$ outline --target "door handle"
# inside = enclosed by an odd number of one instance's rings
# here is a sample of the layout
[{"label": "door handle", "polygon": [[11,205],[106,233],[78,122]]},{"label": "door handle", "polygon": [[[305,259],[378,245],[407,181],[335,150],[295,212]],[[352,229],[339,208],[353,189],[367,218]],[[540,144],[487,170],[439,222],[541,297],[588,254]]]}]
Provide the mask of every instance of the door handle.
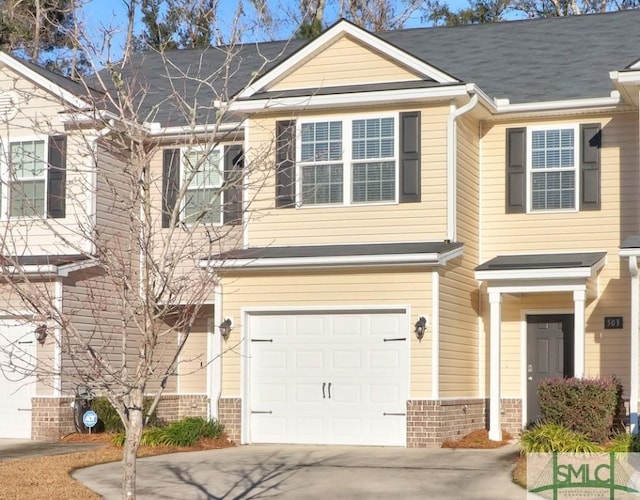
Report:
[{"label": "door handle", "polygon": [[325,393],[325,389],[326,383],[323,383],[322,385],[322,389],[323,399],[325,399],[326,398]]},{"label": "door handle", "polygon": [[333,384],[329,383],[328,384],[328,398],[331,399],[331,385]]}]

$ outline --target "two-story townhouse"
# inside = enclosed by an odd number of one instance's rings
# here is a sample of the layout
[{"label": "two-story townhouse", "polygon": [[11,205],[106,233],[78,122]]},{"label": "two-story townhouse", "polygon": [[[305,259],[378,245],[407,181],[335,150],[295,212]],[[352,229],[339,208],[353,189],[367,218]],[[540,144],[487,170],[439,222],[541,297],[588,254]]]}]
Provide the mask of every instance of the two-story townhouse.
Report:
[{"label": "two-story townhouse", "polygon": [[[157,175],[158,221],[169,238],[175,225],[188,224],[189,206],[175,206],[174,190],[184,188],[183,179],[199,143],[161,100],[183,77],[182,91],[210,103],[218,99],[229,112],[202,166],[219,171],[211,185],[192,187],[221,198],[202,235],[225,233],[239,245],[224,244],[201,257],[200,268],[210,271],[218,284],[188,342],[184,364],[168,392],[210,402],[208,413],[223,420],[232,438],[245,443],[312,443],[428,446],[488,424],[491,439],[500,439],[502,427],[516,433],[538,415],[535,385],[542,377],[617,375],[624,384],[632,429],[637,426],[640,304],[637,262],[640,251],[637,192],[640,187],[638,123],[640,12],[632,12],[449,28],[423,28],[371,34],[343,20],[312,41],[276,42],[238,47],[225,91],[214,92],[189,77],[190,68],[213,73],[228,63],[227,52],[215,49],[164,54],[176,69],[175,78],[154,78],[164,59],[151,53],[138,58],[129,75],[157,97],[154,136],[162,147],[151,163]],[[227,173],[234,177],[241,166],[243,189],[224,185]],[[200,136],[207,142],[206,116]]]}]

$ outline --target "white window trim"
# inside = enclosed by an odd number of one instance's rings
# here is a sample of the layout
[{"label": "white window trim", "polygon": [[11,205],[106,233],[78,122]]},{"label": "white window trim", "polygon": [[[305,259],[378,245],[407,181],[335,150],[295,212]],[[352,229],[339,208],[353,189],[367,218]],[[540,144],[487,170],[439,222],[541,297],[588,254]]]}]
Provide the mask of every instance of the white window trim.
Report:
[{"label": "white window trim", "polygon": [[[571,213],[579,212],[580,178],[580,149],[581,145],[580,140],[579,125],[574,123],[572,124],[560,124],[540,126],[527,127],[526,158],[526,188],[527,210],[527,214]],[[565,130],[570,128],[574,133],[574,165],[572,169],[566,168],[554,170],[572,171],[575,173],[574,204],[574,208],[561,209],[532,209],[532,177],[534,172],[544,172],[548,170],[544,169],[534,170],[532,167],[532,149],[533,144],[532,137],[534,132],[554,130]]]},{"label": "white window trim", "polygon": [[[332,207],[352,206],[356,207],[361,206],[392,205],[399,204],[399,112],[384,112],[380,113],[323,115],[296,120],[296,160],[295,164],[296,186],[296,208],[313,209]],[[352,156],[352,121],[363,119],[375,119],[378,118],[394,118],[394,151],[395,173],[395,191],[393,200],[368,202],[352,202],[352,167],[354,162]],[[301,130],[303,124],[323,122],[330,122],[337,121],[342,122],[342,133],[343,153],[341,162],[343,166],[343,203],[307,204],[302,204],[302,188],[301,153],[302,149]],[[332,162],[327,160],[326,164],[339,163],[338,161]],[[360,164],[366,160],[358,160]]]},{"label": "white window trim", "polygon": [[[222,226],[224,222],[224,192],[223,188],[225,179],[224,178],[225,171],[224,166],[225,157],[224,156],[225,148],[221,145],[209,149],[202,146],[195,145],[180,147],[180,172],[179,176],[180,182],[180,191],[183,188],[185,179],[185,163],[187,153],[191,151],[206,152],[213,153],[218,150],[220,154],[219,158],[220,182],[220,186],[210,189],[218,189],[219,193],[220,207],[220,212],[218,222],[209,222],[199,223],[211,226]],[[185,195],[180,202],[180,220],[186,225],[190,227],[196,224],[187,222],[186,217],[186,211],[187,191],[185,191]]]},{"label": "white window trim", "polygon": [[[11,138],[7,137],[0,138],[0,177],[2,181],[0,188],[1,209],[0,220],[35,220],[49,217],[47,211],[48,199],[48,167],[49,137],[41,135],[28,135],[30,136],[15,137]],[[37,142],[41,140],[44,144],[44,162],[45,166],[44,171],[44,211],[42,214],[30,216],[10,216],[10,205],[11,201],[10,192],[10,188],[13,178],[10,172],[10,163],[11,145],[16,143],[33,142]]]}]

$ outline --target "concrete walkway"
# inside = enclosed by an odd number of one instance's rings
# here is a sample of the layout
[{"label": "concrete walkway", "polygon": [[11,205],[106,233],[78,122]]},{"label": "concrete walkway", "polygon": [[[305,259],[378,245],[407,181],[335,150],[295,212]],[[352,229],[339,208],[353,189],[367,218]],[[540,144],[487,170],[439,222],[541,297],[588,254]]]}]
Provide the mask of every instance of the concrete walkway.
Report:
[{"label": "concrete walkway", "polygon": [[5,461],[23,459],[40,456],[57,455],[78,452],[102,446],[102,444],[97,443],[71,443],[53,442],[33,441],[26,439],[12,439],[0,438],[0,462]]},{"label": "concrete walkway", "polygon": [[[138,461],[138,499],[262,499],[266,498],[289,499],[429,499],[489,499],[493,500],[525,498],[525,491],[511,482],[510,474],[517,451],[514,445],[496,450],[411,449],[372,447],[254,445],[218,450],[175,454],[145,458]],[[108,500],[121,498],[121,464],[105,464],[75,471],[74,477]]]}]

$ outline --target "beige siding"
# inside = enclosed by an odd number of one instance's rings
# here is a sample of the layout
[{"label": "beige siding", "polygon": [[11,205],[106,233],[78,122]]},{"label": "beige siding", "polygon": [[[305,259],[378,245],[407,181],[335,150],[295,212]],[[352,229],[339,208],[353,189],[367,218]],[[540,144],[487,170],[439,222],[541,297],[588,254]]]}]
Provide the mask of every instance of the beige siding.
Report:
[{"label": "beige siding", "polygon": [[[321,272],[300,271],[287,273],[268,273],[251,276],[227,276],[224,280],[224,307],[223,316],[234,318],[235,327],[222,360],[223,368],[223,397],[241,396],[241,347],[244,317],[241,312],[242,308],[260,307],[287,308],[319,307],[338,308],[345,306],[356,306],[364,308],[375,306],[409,306],[411,310],[410,325],[414,324],[420,315],[431,315],[431,272],[354,271],[348,272],[327,271]],[[429,341],[418,343],[411,330],[406,335],[411,338],[411,377],[410,394],[412,398],[431,398],[431,350]]]},{"label": "beige siding", "polygon": [[[38,313],[35,306],[39,306],[43,310],[47,310],[43,306],[55,300],[55,291],[53,283],[33,281],[28,284],[16,284],[15,287],[7,284],[0,285],[0,318],[20,318],[26,323],[32,323],[34,332],[37,325],[47,323],[43,315]],[[46,396],[53,395],[55,364],[54,358],[55,340],[51,328],[44,344],[37,344],[36,391],[36,396]],[[18,292],[17,287],[21,288],[24,295],[31,299],[32,303],[23,300]],[[0,349],[7,347],[0,344]],[[34,335],[30,340],[36,340]]]},{"label": "beige siding", "polygon": [[417,80],[421,79],[415,73],[403,67],[381,54],[375,52],[347,36],[343,36],[331,45],[294,69],[269,88],[273,90],[327,87],[346,85]]},{"label": "beige siding", "polygon": [[478,331],[478,286],[474,276],[474,269],[478,265],[479,249],[479,170],[478,123],[470,117],[464,117],[458,121],[457,161],[457,240],[464,243],[464,251],[463,256],[449,263],[441,273],[440,288],[440,397],[478,396],[479,347]]},{"label": "beige siding", "polygon": [[[53,219],[43,220],[31,219],[13,220],[10,226],[5,221],[0,221],[0,233],[2,237],[4,254],[23,255],[79,253],[80,249],[86,248],[86,241],[78,229],[80,224],[88,224],[88,211],[91,189],[88,183],[87,173],[91,158],[90,142],[77,133],[67,131],[67,194],[66,215],[65,219]],[[0,122],[0,139],[1,163],[5,163],[10,142],[26,140],[46,139],[47,136],[65,133],[60,117],[65,108],[59,99],[49,94],[5,67],[0,67],[0,92],[13,92],[18,98],[17,113],[11,120]],[[7,208],[3,199],[1,210],[3,219]],[[6,178],[1,181],[3,191],[7,190]]]},{"label": "beige siding", "polygon": [[[184,278],[189,282],[189,276],[193,276],[193,282],[201,285],[193,287],[186,286],[183,290],[183,295],[180,299],[180,303],[200,303],[213,300],[211,293],[213,289],[201,280],[207,277],[201,274],[197,266],[200,259],[207,256],[219,254],[224,251],[240,248],[243,241],[242,225],[207,225],[201,224],[195,228],[188,226],[182,226],[175,228],[162,228],[162,195],[163,153],[164,149],[178,147],[174,145],[168,145],[156,150],[150,161],[150,165],[152,184],[153,208],[151,213],[152,221],[152,245],[154,256],[158,261],[162,258],[169,267],[176,267],[176,280]],[[207,290],[203,300],[202,291],[203,285]]]},{"label": "beige siding", "polygon": [[[448,106],[435,106],[421,108],[422,146],[422,202],[416,203],[313,207],[274,209],[275,197],[274,153],[273,149],[275,122],[280,119],[291,119],[290,115],[273,116],[251,120],[249,130],[251,145],[251,181],[249,237],[251,246],[274,245],[298,245],[344,243],[416,241],[421,240],[443,240],[446,236],[446,123],[449,111]],[[306,113],[303,117],[316,119],[345,116],[314,113]],[[409,111],[417,108],[408,108],[399,111]],[[382,108],[380,112],[394,111]],[[368,116],[376,116],[374,111]]]},{"label": "beige siding", "polygon": [[[486,125],[482,145],[482,262],[501,254],[520,253],[591,251],[607,251],[607,263],[598,276],[598,297],[587,301],[586,316],[586,376],[614,374],[619,376],[627,388],[629,373],[629,325],[630,321],[629,282],[626,260],[618,257],[618,246],[626,236],[638,233],[639,196],[640,182],[638,170],[638,113],[602,117],[596,116],[569,120]],[[505,129],[509,127],[538,125],[587,123],[602,122],[602,208],[598,211],[562,213],[505,214]],[[567,293],[559,296],[545,294],[530,296],[523,295],[521,299],[508,298],[503,305],[503,388],[505,397],[520,397],[520,331],[523,311],[547,310],[560,308],[573,311],[572,295]],[[604,316],[625,316],[624,330],[603,330]],[[485,301],[482,315],[485,326],[484,339],[488,339],[488,306]]]},{"label": "beige siding", "polygon": [[201,311],[201,315],[196,321],[186,342],[180,357],[178,390],[181,394],[190,393],[206,393],[207,353],[208,340],[212,335],[209,323],[213,316],[213,312],[211,308],[206,308]]}]

